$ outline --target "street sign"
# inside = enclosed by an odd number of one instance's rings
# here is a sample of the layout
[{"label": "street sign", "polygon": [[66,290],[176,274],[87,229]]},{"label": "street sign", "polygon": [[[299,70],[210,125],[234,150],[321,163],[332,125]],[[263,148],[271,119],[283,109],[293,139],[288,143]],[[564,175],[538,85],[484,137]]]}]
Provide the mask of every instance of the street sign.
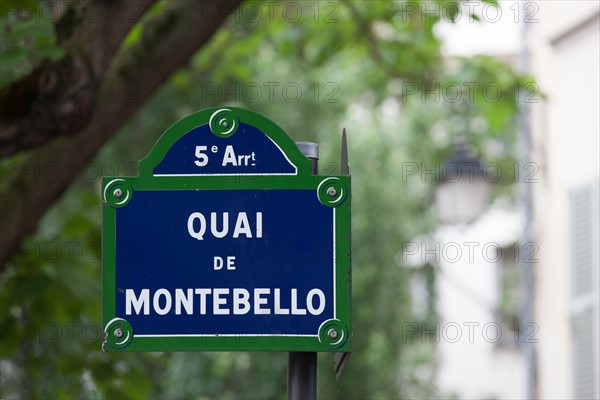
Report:
[{"label": "street sign", "polygon": [[229,108],[204,110],[190,115],[171,126],[158,141],[148,156],[139,162],[139,177],[103,177],[103,297],[104,351],[154,351],[231,350],[321,351],[349,352],[351,344],[350,176],[313,176],[310,162],[282,129],[265,117],[244,109]]}]

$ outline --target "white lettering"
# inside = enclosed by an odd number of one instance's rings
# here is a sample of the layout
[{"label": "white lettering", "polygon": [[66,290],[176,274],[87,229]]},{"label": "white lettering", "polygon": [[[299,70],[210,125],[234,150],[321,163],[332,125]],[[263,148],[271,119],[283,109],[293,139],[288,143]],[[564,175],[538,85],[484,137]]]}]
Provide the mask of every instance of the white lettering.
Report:
[{"label": "white lettering", "polygon": [[[236,155],[236,154],[232,145],[227,145],[224,154],[222,164],[223,168],[229,164],[235,167],[247,166],[250,165],[250,160],[255,161],[255,153],[247,154]],[[255,165],[254,163],[251,165]]]},{"label": "white lettering", "polygon": [[206,297],[211,294],[211,289],[195,289],[195,294],[198,294],[200,297],[200,314],[205,316],[206,312]]},{"label": "white lettering", "polygon": [[228,256],[227,259],[227,270],[235,270],[236,268],[234,262],[235,264],[235,256]]},{"label": "white lettering", "polygon": [[185,309],[185,312],[189,315],[193,314],[193,289],[187,289],[187,296],[182,289],[176,289],[175,294],[175,315],[181,315],[181,310],[182,304]]},{"label": "white lettering", "polygon": [[130,315],[133,313],[131,312],[132,304],[136,314],[139,315],[143,306],[143,315],[149,315],[149,289],[142,289],[138,298],[136,298],[134,289],[126,289],[126,301],[125,299],[126,307],[126,315]]},{"label": "white lettering", "polygon": [[[298,300],[299,292],[297,288],[288,289],[274,288],[255,288],[251,289],[239,288],[178,288],[170,290],[165,288],[160,288],[152,293],[150,289],[140,289],[138,296],[135,289],[125,289],[125,314],[149,315],[151,310],[157,315],[167,315],[173,311],[175,315],[191,315],[195,313],[216,315],[244,315],[250,313],[257,315],[291,315],[300,316],[309,314],[317,316],[324,313],[327,302],[325,294],[321,289],[316,288],[310,289],[304,298],[304,291],[301,295],[302,300],[300,305]],[[234,257],[227,257],[226,265],[233,262]],[[195,301],[199,301],[199,305],[195,305]]]},{"label": "white lettering", "polygon": [[223,258],[215,255],[213,265],[214,270],[219,270],[223,268],[224,262]]},{"label": "white lettering", "polygon": [[[189,216],[187,225],[190,236],[195,238],[198,240],[203,240],[203,236],[206,230],[206,220],[203,214],[198,212],[194,212]],[[194,227],[194,220],[197,219],[200,221],[200,230],[195,232]]]},{"label": "white lettering", "polygon": [[262,212],[257,212],[256,215],[256,237],[258,238],[262,238]]},{"label": "white lettering", "polygon": [[280,303],[280,289],[276,288],[275,290],[274,288],[274,305],[275,303],[274,310],[275,308],[274,313],[277,315],[288,315],[289,313],[289,309],[285,308],[281,308]]},{"label": "white lettering", "polygon": [[270,289],[266,288],[256,288],[254,291],[254,315],[261,315],[270,314],[272,310],[268,309],[261,308],[262,305],[266,305],[268,303],[268,299],[260,297],[263,295],[267,295],[270,293]]},{"label": "white lettering", "polygon": [[234,230],[233,237],[234,238],[238,238],[240,234],[245,234],[247,238],[252,238],[252,234],[250,229],[249,222],[247,216],[245,212],[240,212],[238,216]]},{"label": "white lettering", "polygon": [[219,307],[222,305],[226,305],[227,299],[220,296],[229,294],[229,289],[225,288],[218,289],[216,288],[213,292],[214,297],[213,304],[213,315],[226,315],[230,314],[230,309],[223,309]]},{"label": "white lettering", "polygon": [[[313,315],[320,315],[324,311],[325,305],[325,295],[320,289],[316,289],[316,288],[309,291],[307,295],[307,307],[309,312]],[[319,297],[319,304],[318,308],[313,308],[313,299],[315,295]]]},{"label": "white lettering", "polygon": [[223,216],[223,221],[222,225],[223,227],[220,233],[217,229],[217,213],[215,212],[211,212],[211,232],[215,238],[222,238],[226,236],[228,232],[229,226],[229,213],[224,211]]},{"label": "white lettering", "polygon": [[[239,238],[242,234],[247,238],[253,238],[252,228],[255,228],[255,238],[263,238],[263,217],[262,212],[256,212],[255,227],[251,226],[248,216],[246,212],[239,212],[237,215],[235,225],[232,236],[234,238]],[[219,221],[219,213],[215,212],[210,212],[210,232],[213,237],[219,239],[226,238],[231,230],[229,212],[222,212],[222,221]],[[198,240],[203,240],[207,230],[207,221],[205,216],[200,212],[194,212],[188,216],[187,226],[188,232],[190,236]],[[221,225],[221,229],[219,231],[219,225]]]},{"label": "white lettering", "polygon": [[235,288],[233,291],[233,314],[240,315],[247,314],[251,308],[249,300],[250,296],[248,290]]},{"label": "white lettering", "polygon": [[[153,297],[153,304],[154,310],[157,314],[162,315],[169,313],[172,303],[171,295],[168,290],[163,288],[164,289],[158,289],[155,293]],[[161,308],[160,305],[160,296],[164,296],[165,300],[165,306]]]},{"label": "white lettering", "polygon": [[232,145],[227,145],[226,148],[223,159],[222,166],[225,166],[231,162],[232,166],[237,166],[236,158],[234,150]]},{"label": "white lettering", "polygon": [[293,288],[295,289],[291,289],[291,310],[293,315],[306,315],[306,309],[300,308],[297,307],[297,289]]}]

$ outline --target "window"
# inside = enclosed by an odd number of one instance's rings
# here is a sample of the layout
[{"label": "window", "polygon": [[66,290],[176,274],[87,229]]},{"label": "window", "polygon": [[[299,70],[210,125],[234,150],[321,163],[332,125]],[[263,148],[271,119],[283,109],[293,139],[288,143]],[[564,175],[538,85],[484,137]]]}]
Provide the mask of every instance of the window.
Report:
[{"label": "window", "polygon": [[571,287],[571,316],[573,363],[573,393],[575,398],[582,399],[600,398],[600,391],[598,378],[600,374],[599,361],[599,292],[599,248],[600,244],[599,229],[599,211],[600,205],[598,197],[599,186],[598,183],[571,191],[570,196],[570,265]]},{"label": "window", "polygon": [[497,345],[501,348],[514,348],[518,346],[519,340],[519,313],[521,305],[521,274],[519,266],[519,259],[518,244],[512,246],[498,249],[500,253],[500,261],[496,263],[497,285],[497,296],[495,312],[495,319],[500,324],[503,333]]}]

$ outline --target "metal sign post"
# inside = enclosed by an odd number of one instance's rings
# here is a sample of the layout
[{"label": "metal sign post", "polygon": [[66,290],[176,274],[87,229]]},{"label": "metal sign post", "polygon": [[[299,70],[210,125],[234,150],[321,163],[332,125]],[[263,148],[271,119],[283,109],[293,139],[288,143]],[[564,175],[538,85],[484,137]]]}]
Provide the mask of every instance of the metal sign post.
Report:
[{"label": "metal sign post", "polygon": [[349,352],[351,344],[350,173],[320,177],[316,170],[315,144],[294,143],[284,131],[269,119],[248,110],[236,108],[204,110],[190,115],[174,124],[162,135],[146,158],[139,162],[139,177],[105,177],[102,184],[103,226],[102,235],[104,351],[242,351],[265,350],[290,352],[291,361],[296,353],[313,354],[316,372],[316,352]]},{"label": "metal sign post", "polygon": [[[290,352],[288,355],[288,376],[287,378],[288,400],[311,400],[316,399],[317,387],[317,352]],[[312,175],[318,175],[318,161],[319,157],[317,144],[308,142],[298,142],[297,145],[299,149],[305,156],[311,160],[311,171]]]}]

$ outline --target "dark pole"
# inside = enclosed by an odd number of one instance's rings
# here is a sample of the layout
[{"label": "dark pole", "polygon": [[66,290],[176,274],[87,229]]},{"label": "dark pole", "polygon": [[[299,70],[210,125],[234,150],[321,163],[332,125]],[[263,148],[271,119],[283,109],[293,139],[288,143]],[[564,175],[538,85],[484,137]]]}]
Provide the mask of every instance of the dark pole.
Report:
[{"label": "dark pole", "polygon": [[[287,379],[288,389],[288,400],[315,400],[317,391],[317,352],[288,352],[288,375]],[[318,144],[309,142],[297,142],[297,146],[302,153],[312,161],[312,175],[318,175]]]},{"label": "dark pole", "polygon": [[288,352],[288,400],[316,400],[317,374],[317,352]]}]

